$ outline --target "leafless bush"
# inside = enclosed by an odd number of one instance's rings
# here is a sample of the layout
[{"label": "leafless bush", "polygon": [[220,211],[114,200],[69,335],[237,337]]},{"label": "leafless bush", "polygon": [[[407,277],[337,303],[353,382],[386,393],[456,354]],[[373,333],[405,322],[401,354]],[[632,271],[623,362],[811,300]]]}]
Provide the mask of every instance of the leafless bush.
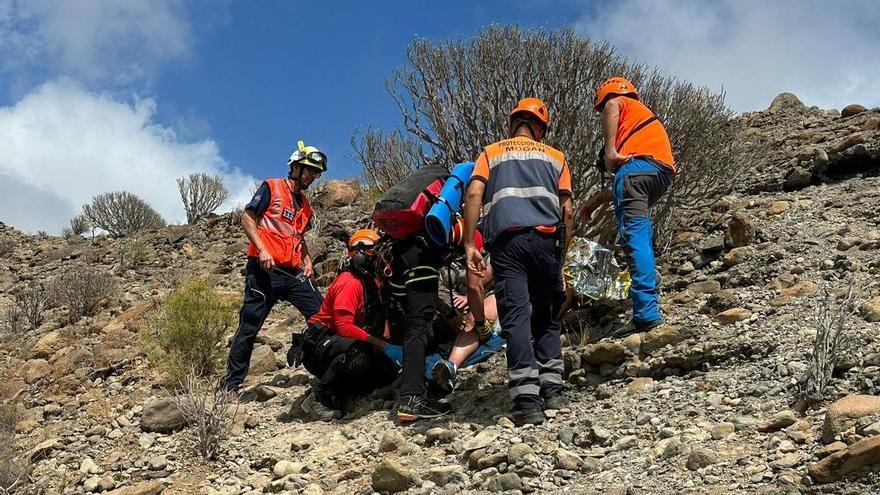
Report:
[{"label": "leafless bush", "polygon": [[116,191],[95,196],[90,204],[83,206],[83,214],[92,225],[108,232],[112,237],[126,237],[141,231],[163,227],[165,223],[160,214],[153,209],[147,202],[135,195],[125,191]]},{"label": "leafless bush", "polygon": [[9,236],[4,235],[0,237],[0,258],[4,258],[13,253],[15,246],[15,241]]},{"label": "leafless bush", "polygon": [[854,298],[854,292],[851,286],[844,300],[840,301],[835,301],[828,291],[824,290],[824,295],[817,308],[816,336],[814,341],[813,350],[810,362],[799,384],[799,399],[808,404],[815,404],[821,402],[826,388],[832,377],[833,372],[841,354],[848,346],[851,336],[847,335],[846,328],[847,319],[854,314],[853,302]]},{"label": "leafless bush", "polygon": [[73,235],[81,235],[87,232],[91,227],[89,220],[84,215],[80,214],[72,218],[69,222],[69,229]]},{"label": "leafless bush", "polygon": [[223,442],[227,437],[238,411],[238,403],[233,394],[226,391],[218,379],[201,379],[199,374],[194,371],[187,375],[180,381],[181,393],[176,396],[176,404],[189,425],[195,450],[204,458],[208,460],[215,459]]},{"label": "leafless bush", "polygon": [[18,336],[24,331],[27,319],[17,305],[13,304],[3,310],[0,314],[0,343],[6,342]]},{"label": "leafless bush", "polygon": [[17,447],[14,440],[14,427],[17,420],[17,413],[14,404],[0,405],[0,494],[7,495],[18,493],[29,480],[31,468],[30,464]]},{"label": "leafless bush", "polygon": [[203,173],[193,173],[185,177],[177,178],[177,183],[187,216],[187,224],[194,224],[201,218],[211,213],[223,203],[228,197],[228,191],[224,185],[221,177],[213,176]]},{"label": "leafless bush", "polygon": [[76,267],[55,278],[50,289],[50,299],[54,305],[68,307],[68,322],[72,323],[84,316],[95,315],[102,302],[115,296],[118,287],[111,275],[99,272],[87,267]]},{"label": "leafless bush", "polygon": [[24,289],[15,294],[14,299],[14,304],[21,311],[22,315],[29,325],[30,329],[34,330],[41,326],[43,321],[44,312],[47,306],[47,297],[45,292],[40,286],[32,286]]},{"label": "leafless bush", "polygon": [[[387,134],[370,130],[352,139],[356,159],[362,163],[368,181],[383,185],[409,169],[417,168],[427,162],[449,165],[474,159],[486,144],[507,137],[507,113],[519,98],[531,95],[541,97],[549,106],[551,117],[547,143],[565,152],[570,164],[577,203],[599,190],[600,180],[591,167],[600,148],[601,123],[592,106],[596,86],[613,74],[629,78],[639,89],[642,100],[652,108],[668,128],[680,173],[671,189],[654,211],[659,241],[664,241],[676,224],[690,215],[680,209],[699,207],[727,192],[745,164],[738,126],[731,123],[732,112],[724,105],[724,96],[662,74],[657,70],[631,62],[616,53],[612,46],[576,36],[573,29],[524,31],[516,27],[495,26],[481,32],[475,38],[435,43],[427,39],[416,40],[407,48],[407,64],[396,71],[385,83],[403,116],[403,129]],[[608,209],[602,211],[593,226],[577,225],[577,233],[597,236],[601,243],[617,237],[613,216]]]},{"label": "leafless bush", "polygon": [[147,243],[141,240],[133,240],[133,241],[121,247],[119,251],[119,269],[122,271],[131,269],[133,270],[139,268],[149,258],[151,250]]},{"label": "leafless bush", "polygon": [[355,152],[355,160],[362,164],[364,177],[370,185],[382,191],[386,190],[399,182],[410,174],[414,169],[427,164],[428,160],[422,151],[420,139],[405,134],[398,130],[385,134],[380,131],[369,128],[362,134],[357,130],[351,139],[351,145]]}]

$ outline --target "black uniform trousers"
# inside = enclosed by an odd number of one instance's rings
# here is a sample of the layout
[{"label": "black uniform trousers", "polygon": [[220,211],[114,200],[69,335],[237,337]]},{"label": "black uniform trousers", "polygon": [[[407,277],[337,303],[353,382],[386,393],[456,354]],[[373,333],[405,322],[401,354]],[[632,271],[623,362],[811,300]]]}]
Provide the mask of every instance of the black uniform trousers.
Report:
[{"label": "black uniform trousers", "polygon": [[227,362],[226,385],[227,390],[235,390],[239,388],[247,375],[256,336],[275,303],[281,300],[286,300],[299,310],[306,320],[317,312],[323,300],[321,293],[316,289],[311,280],[303,275],[302,270],[277,267],[268,272],[261,268],[258,259],[250,258],[246,266],[244,301],[239,314],[239,325],[231,344]]},{"label": "black uniform trousers", "polygon": [[490,246],[491,262],[495,279],[495,290],[502,333],[508,344],[506,351],[507,358],[509,395],[517,409],[540,409],[543,398],[548,398],[561,392],[563,364],[561,357],[560,326],[558,316],[564,297],[561,276],[561,251],[557,246],[557,235],[553,233],[541,233],[532,228],[503,232]]}]

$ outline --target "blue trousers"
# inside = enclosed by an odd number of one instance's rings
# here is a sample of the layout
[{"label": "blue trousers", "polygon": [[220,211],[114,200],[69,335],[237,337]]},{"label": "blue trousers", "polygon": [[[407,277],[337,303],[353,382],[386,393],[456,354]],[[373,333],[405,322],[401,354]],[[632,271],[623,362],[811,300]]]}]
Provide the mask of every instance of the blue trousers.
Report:
[{"label": "blue trousers", "polygon": [[613,186],[613,202],[616,217],[618,221],[621,244],[630,260],[630,270],[632,281],[630,292],[633,306],[633,321],[641,323],[649,323],[661,320],[656,283],[655,262],[653,247],[653,227],[649,213],[651,208],[666,191],[672,179],[670,175],[663,172],[647,159],[633,158],[614,173]]}]

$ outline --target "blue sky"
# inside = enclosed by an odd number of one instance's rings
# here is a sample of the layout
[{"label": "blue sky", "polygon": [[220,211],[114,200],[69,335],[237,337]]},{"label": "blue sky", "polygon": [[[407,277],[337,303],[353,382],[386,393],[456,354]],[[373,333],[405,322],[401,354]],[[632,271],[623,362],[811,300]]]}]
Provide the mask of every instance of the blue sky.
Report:
[{"label": "blue sky", "polygon": [[384,88],[384,79],[405,61],[405,48],[416,36],[440,40],[472,36],[492,23],[551,28],[572,24],[580,35],[612,42],[625,56],[660,67],[663,71],[728,93],[728,103],[737,111],[761,110],[780,91],[794,91],[809,105],[838,108],[853,102],[880,107],[880,33],[880,3],[873,0],[783,0],[770,4],[756,0],[618,0],[614,2],[563,0],[407,2],[385,1],[103,0],[0,0],[0,202],[0,220],[25,230],[58,232],[94,194],[122,188],[145,198],[171,223],[185,219],[173,179],[197,170],[222,175],[232,193],[227,209],[246,200],[255,180],[286,173],[286,159],[298,138],[323,149],[330,159],[329,179],[359,175],[349,144],[353,130],[369,126],[390,129],[399,125],[398,109]]}]

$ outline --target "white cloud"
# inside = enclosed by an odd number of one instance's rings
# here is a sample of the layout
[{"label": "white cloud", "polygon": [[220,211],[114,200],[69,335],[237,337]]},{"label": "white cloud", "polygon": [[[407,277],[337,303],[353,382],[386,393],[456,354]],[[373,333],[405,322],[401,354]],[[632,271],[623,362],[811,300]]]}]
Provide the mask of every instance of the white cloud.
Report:
[{"label": "white cloud", "polygon": [[82,81],[111,83],[121,85],[148,79],[156,68],[164,63],[189,55],[192,41],[191,27],[183,17],[184,3],[178,0],[0,0],[0,69],[28,79],[34,71],[47,71],[51,74],[70,76]]},{"label": "white cloud", "polygon": [[880,7],[876,0],[844,0],[832,2],[817,0],[783,0],[772,2],[757,0],[621,0],[601,5],[596,12],[579,20],[577,26],[578,32],[595,40],[607,40],[632,59],[660,67],[663,72],[718,90],[726,90],[728,104],[738,112],[765,109],[775,95],[784,91],[795,92],[805,104],[829,108],[840,108],[850,103],[880,106]]},{"label": "white cloud", "polygon": [[205,172],[222,176],[232,195],[228,205],[245,203],[253,186],[254,178],[228,166],[213,140],[188,141],[179,137],[173,128],[157,124],[154,119],[157,104],[154,98],[120,102],[109,95],[90,92],[71,80],[63,79],[44,84],[12,106],[0,108],[0,195],[3,199],[0,220],[28,231],[43,230],[58,232],[94,195],[113,190],[126,190],[144,198],[169,221],[182,222],[185,218],[175,179],[191,172]]}]

